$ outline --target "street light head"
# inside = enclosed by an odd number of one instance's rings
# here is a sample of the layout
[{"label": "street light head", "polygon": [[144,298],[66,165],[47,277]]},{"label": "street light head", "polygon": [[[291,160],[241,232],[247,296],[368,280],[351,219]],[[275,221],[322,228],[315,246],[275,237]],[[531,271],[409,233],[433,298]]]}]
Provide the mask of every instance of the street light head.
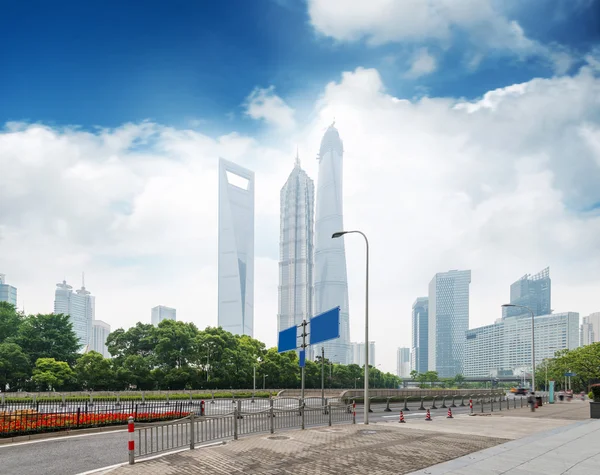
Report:
[{"label": "street light head", "polygon": [[344,231],[339,231],[341,232],[336,232],[332,234],[332,239],[341,237],[342,236],[347,233]]}]

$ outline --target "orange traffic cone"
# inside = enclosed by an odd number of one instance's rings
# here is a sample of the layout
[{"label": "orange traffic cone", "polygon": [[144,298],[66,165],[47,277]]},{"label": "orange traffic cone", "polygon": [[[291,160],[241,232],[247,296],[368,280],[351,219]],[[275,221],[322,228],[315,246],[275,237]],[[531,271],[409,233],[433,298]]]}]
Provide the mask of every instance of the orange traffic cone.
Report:
[{"label": "orange traffic cone", "polygon": [[432,421],[431,414],[430,416],[430,411],[431,410],[427,409],[425,421]]},{"label": "orange traffic cone", "polygon": [[399,423],[405,423],[404,414],[403,416],[403,412],[401,409],[400,414]]},{"label": "orange traffic cone", "polygon": [[447,418],[453,418],[453,417],[452,413],[451,408],[448,408]]}]

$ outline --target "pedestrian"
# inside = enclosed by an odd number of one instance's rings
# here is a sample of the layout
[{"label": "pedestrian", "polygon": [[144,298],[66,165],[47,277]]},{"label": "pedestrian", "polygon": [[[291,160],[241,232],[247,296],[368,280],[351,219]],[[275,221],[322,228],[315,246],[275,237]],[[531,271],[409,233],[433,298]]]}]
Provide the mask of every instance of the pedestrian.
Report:
[{"label": "pedestrian", "polygon": [[535,394],[533,390],[528,397],[528,404],[530,407],[532,412],[535,412]]}]

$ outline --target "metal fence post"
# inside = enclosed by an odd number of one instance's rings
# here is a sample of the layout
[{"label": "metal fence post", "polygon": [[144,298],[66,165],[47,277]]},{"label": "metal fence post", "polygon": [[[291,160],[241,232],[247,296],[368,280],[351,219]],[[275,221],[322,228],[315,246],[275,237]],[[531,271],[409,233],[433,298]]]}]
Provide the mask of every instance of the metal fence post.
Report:
[{"label": "metal fence post", "polygon": [[353,424],[356,424],[356,405],[354,401],[353,402],[352,406],[353,414]]},{"label": "metal fence post", "polygon": [[484,403],[483,398],[480,398],[481,408],[481,413],[484,413]]},{"label": "metal fence post", "polygon": [[195,446],[195,417],[194,411],[191,411],[189,416],[190,418],[191,435],[190,444],[190,450],[194,450]]},{"label": "metal fence post", "polygon": [[521,395],[520,400],[520,407],[523,408],[523,398]]},{"label": "metal fence post", "polygon": [[234,410],[233,418],[234,430],[234,440],[238,440],[238,416],[237,407],[235,407]]},{"label": "metal fence post", "polygon": [[300,407],[301,415],[301,427],[303,431],[305,428],[305,403],[306,402],[302,401],[302,406]]},{"label": "metal fence post", "polygon": [[494,410],[494,401],[491,397],[490,400],[491,408],[491,412],[495,411]]},{"label": "metal fence post", "polygon": [[128,442],[129,460],[129,464],[132,465],[135,463],[135,450],[134,427],[134,418],[130,416],[128,419],[128,428],[129,438]]},{"label": "metal fence post", "polygon": [[502,411],[502,396],[500,396],[499,401],[499,411]]},{"label": "metal fence post", "polygon": [[332,426],[332,415],[331,406],[332,405],[328,404],[328,422],[329,426]]},{"label": "metal fence post", "polygon": [[271,404],[269,409],[270,415],[269,419],[270,421],[270,433],[273,434],[274,432],[274,408],[271,399]]}]

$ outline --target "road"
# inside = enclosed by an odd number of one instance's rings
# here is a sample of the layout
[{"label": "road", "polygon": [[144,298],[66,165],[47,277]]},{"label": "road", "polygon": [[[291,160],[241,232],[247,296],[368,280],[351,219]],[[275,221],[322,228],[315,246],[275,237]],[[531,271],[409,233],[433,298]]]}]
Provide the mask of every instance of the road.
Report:
[{"label": "road", "polygon": [[[38,475],[42,473],[46,475],[73,475],[127,461],[127,447],[128,433],[124,430],[117,431],[38,440],[19,444],[0,445],[1,475]],[[384,412],[386,404],[372,404],[373,413],[369,416],[371,422],[398,419],[402,403],[390,404],[391,412]],[[404,413],[406,419],[425,417],[425,411],[419,410],[420,403],[414,402],[407,404],[410,410]],[[269,401],[257,401],[253,404],[248,401],[243,401],[243,411],[253,411],[266,410]],[[230,401],[216,401],[210,413],[228,412],[233,405]],[[446,417],[447,409],[440,408],[431,410],[432,417]],[[363,405],[356,405],[357,423],[363,423]],[[291,400],[287,402],[281,400],[276,406],[291,408],[298,404]],[[465,414],[470,410],[468,406],[452,408],[454,414]],[[485,412],[489,411],[490,407],[489,402],[485,407]],[[494,411],[498,411],[498,403],[495,403]],[[474,410],[481,412],[481,407],[477,406]],[[518,398],[516,407],[520,406]],[[511,410],[514,403],[511,399]],[[506,410],[505,402],[502,410]],[[437,405],[442,405],[438,400]]]}]

